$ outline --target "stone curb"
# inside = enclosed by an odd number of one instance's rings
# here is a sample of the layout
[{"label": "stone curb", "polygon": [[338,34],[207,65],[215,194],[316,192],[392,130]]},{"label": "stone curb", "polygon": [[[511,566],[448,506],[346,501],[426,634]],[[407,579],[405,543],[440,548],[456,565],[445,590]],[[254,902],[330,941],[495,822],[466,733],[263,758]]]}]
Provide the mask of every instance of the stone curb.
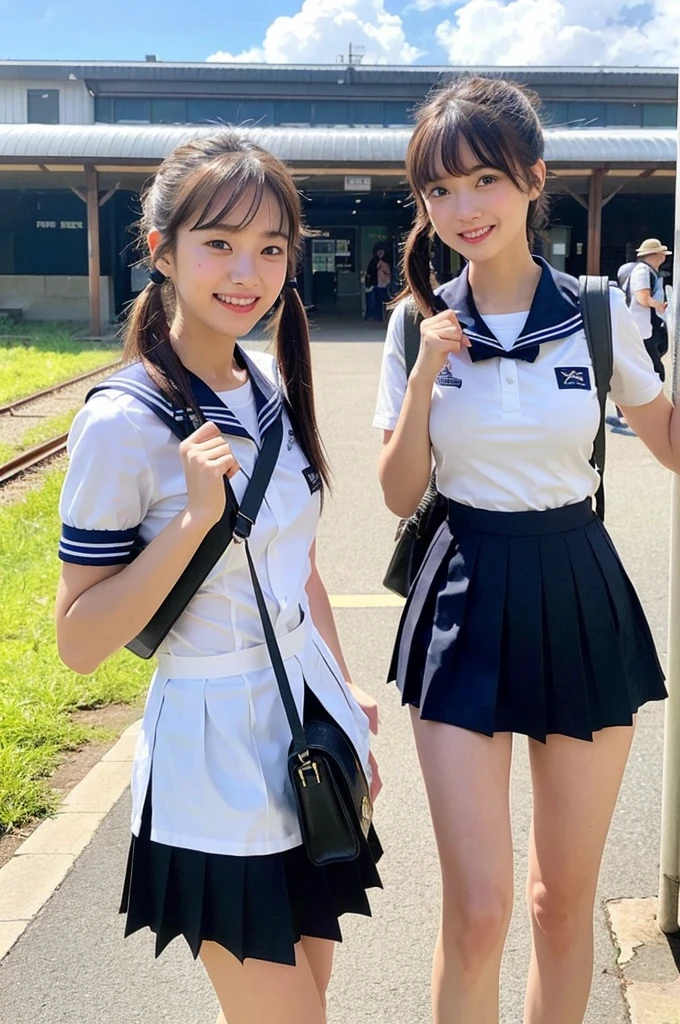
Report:
[{"label": "stone curb", "polygon": [[0,961],[8,953],[30,923],[59,887],[79,856],[89,843],[101,822],[123,794],[130,781],[130,769],[141,721],[137,721],[127,728],[118,741],[67,795],[55,816],[43,822],[17,850],[14,855],[0,870]]}]

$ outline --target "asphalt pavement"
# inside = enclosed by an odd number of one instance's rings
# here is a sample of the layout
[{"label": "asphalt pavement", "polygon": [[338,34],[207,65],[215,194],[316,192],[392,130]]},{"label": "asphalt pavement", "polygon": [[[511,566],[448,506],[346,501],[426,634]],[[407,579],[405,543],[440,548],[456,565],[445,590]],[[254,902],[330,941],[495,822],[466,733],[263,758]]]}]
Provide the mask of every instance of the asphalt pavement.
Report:
[{"label": "asphalt pavement", "polygon": [[[439,911],[439,871],[407,715],[384,680],[399,609],[370,607],[370,596],[382,594],[381,578],[392,547],[395,519],[383,508],[375,468],[381,440],[371,424],[381,353],[378,340],[315,343],[317,405],[335,476],[335,488],[325,507],[319,538],[318,560],[331,595],[366,595],[366,606],[339,609],[336,614],[345,652],[356,681],[380,700],[383,725],[376,746],[385,786],[377,807],[377,824],[386,852],[381,868],[386,890],[373,896],[374,920],[346,920],[330,994],[329,1024],[428,1024],[429,1016],[429,973]],[[0,965],[0,1024],[213,1024],[218,1008],[202,969],[179,939],[156,962],[149,932],[123,940],[123,923],[117,912],[128,840],[129,805],[127,793],[106,820],[68,877]],[[663,706],[651,704],[640,713],[638,731],[607,848],[596,914],[596,971],[586,1024],[624,1024],[628,1019],[606,916],[606,902],[620,897],[646,897],[657,893],[662,751]],[[669,495],[670,475],[656,464],[636,437],[608,434],[608,525],[646,608],[662,659],[666,653]],[[515,744],[512,804],[516,854],[516,905],[502,973],[502,1024],[520,1024],[529,950],[529,931],[523,896],[531,802],[526,743],[519,737]]]}]

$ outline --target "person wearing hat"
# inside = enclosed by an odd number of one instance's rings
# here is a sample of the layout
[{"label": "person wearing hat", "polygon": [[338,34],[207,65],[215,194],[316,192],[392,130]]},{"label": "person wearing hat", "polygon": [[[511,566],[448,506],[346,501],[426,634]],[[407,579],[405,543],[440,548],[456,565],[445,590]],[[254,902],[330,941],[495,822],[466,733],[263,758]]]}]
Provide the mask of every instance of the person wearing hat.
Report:
[{"label": "person wearing hat", "polygon": [[663,291],[663,280],[659,270],[671,251],[657,239],[653,238],[644,241],[637,251],[638,258],[622,287],[625,293],[633,317],[639,328],[655,367],[663,381],[664,371],[659,351],[658,344],[649,344],[655,335],[653,311],[662,319],[666,309]]},{"label": "person wearing hat", "polygon": [[[636,252],[637,260],[623,265],[618,269],[617,278],[619,286],[624,292],[634,320],[640,330],[646,349],[661,380],[665,381],[665,370],[662,359],[668,348],[667,333],[663,319],[667,304],[664,299],[663,282],[660,269],[671,252],[659,239],[652,238],[644,240]],[[607,422],[617,428],[629,428],[618,408],[616,416],[607,417]]]}]

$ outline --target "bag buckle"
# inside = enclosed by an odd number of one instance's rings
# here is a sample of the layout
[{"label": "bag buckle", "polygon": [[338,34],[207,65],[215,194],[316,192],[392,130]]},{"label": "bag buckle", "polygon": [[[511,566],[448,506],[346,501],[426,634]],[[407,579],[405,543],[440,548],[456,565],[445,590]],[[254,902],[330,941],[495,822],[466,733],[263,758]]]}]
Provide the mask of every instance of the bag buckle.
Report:
[{"label": "bag buckle", "polygon": [[308,750],[303,753],[298,755],[301,764],[297,771],[298,776],[302,784],[303,788],[307,788],[307,780],[306,773],[310,772],[314,774],[317,785],[321,783],[321,779],[317,763],[310,760]]},{"label": "bag buckle", "polygon": [[242,543],[250,537],[251,531],[254,525],[254,521],[249,517],[239,510],[236,517],[233,533],[233,540],[237,543]]}]

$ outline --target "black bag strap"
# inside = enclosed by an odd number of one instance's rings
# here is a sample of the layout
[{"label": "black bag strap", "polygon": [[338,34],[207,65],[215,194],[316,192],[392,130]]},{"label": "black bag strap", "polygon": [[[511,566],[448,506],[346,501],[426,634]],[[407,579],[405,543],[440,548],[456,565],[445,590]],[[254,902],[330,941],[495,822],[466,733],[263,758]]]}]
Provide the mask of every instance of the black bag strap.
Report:
[{"label": "black bag strap", "polygon": [[150,658],[184,611],[232,540],[248,536],[256,519],[277,461],[283,437],[283,416],[278,416],[265,433],[256,465],[240,506],[237,501],[229,482],[225,477],[225,509],[221,518],[207,533],[182,574],[147,625],[126,647],[142,658]]},{"label": "black bag strap", "polygon": [[593,448],[593,462],[600,476],[600,485],[595,497],[596,513],[603,520],[605,512],[604,472],[606,457],[606,436],[605,417],[607,397],[610,389],[613,367],[613,346],[609,291],[609,281],[608,277],[590,276],[580,276],[579,281],[579,298],[585,333],[592,362],[600,410],[600,421]]},{"label": "black bag strap", "polygon": [[423,318],[422,314],[418,311],[412,299],[408,299],[405,304],[404,317],[404,353],[407,378],[410,376],[418,356],[420,347],[420,328]]},{"label": "black bag strap", "polygon": [[302,722],[296,706],[274,629],[251,555],[247,536],[234,540],[243,541],[258,608],[273,669],[291,731],[293,752],[304,760],[307,753],[307,742]]}]

